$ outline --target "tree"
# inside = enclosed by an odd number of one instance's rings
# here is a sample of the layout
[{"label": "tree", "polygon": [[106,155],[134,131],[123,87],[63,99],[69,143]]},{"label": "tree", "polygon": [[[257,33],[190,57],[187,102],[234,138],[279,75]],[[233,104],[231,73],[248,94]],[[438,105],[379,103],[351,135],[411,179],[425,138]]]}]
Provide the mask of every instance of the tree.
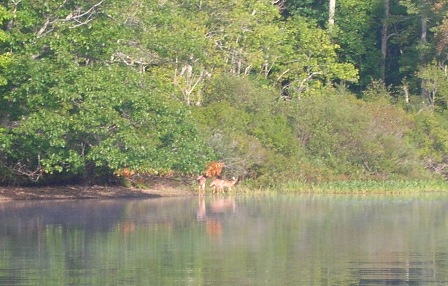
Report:
[{"label": "tree", "polygon": [[[420,61],[428,60],[428,53],[430,50],[427,46],[429,39],[430,23],[439,23],[447,11],[448,7],[444,1],[434,0],[421,0],[417,1],[401,0],[400,4],[406,7],[407,13],[411,15],[415,15],[419,17],[420,23],[420,37],[418,46],[420,55]],[[431,60],[430,56],[429,60]]]},{"label": "tree", "polygon": [[339,62],[336,51],[340,47],[333,43],[328,33],[324,30],[318,28],[308,23],[305,18],[299,17],[292,17],[288,19],[286,26],[288,45],[282,47],[284,56],[278,66],[275,74],[277,82],[282,83],[286,94],[299,96],[303,94],[316,92],[324,85],[342,81],[356,82],[358,78],[357,71],[352,64]]},{"label": "tree", "polygon": [[[7,31],[1,30],[0,31],[0,42],[3,46],[0,52],[0,71],[3,70],[8,67],[9,62],[10,63],[11,59],[11,55],[5,45],[9,41],[10,37]],[[0,23],[3,23],[8,20],[11,19],[12,15],[7,10],[4,6],[0,6]],[[2,85],[6,84],[6,80],[2,73],[0,73],[0,85]]]},{"label": "tree", "polygon": [[286,1],[284,14],[287,19],[296,16],[305,17],[307,22],[316,24],[318,28],[325,29],[329,28],[329,8],[334,6],[337,11],[337,21],[333,24],[330,32],[333,43],[338,45],[336,52],[340,62],[349,63],[353,64],[359,71],[359,81],[350,83],[351,87],[359,92],[369,84],[372,79],[378,79],[380,75],[379,65],[381,57],[378,35],[380,34],[381,26],[379,22],[382,17],[379,13],[379,0],[368,0],[364,1],[347,0],[332,1]]},{"label": "tree", "polygon": [[383,22],[381,32],[381,66],[380,64],[381,70],[381,79],[384,83],[386,79],[386,67],[387,51],[389,36],[388,27],[389,29],[390,7],[390,0],[383,0],[383,9],[384,7]]},{"label": "tree", "polygon": [[310,0],[296,1],[286,0],[284,6],[284,10],[282,14],[286,19],[292,16],[299,16],[304,17],[316,24],[319,28],[323,28],[327,27],[328,23],[328,6],[326,0]]},{"label": "tree", "polygon": [[[448,7],[444,1],[423,0],[413,1],[403,0],[399,3],[405,7],[409,20],[406,20],[407,26],[401,31],[401,35],[397,39],[403,54],[400,59],[400,69],[402,75],[411,77],[414,88],[414,92],[419,93],[426,98],[432,92],[426,89],[425,79],[422,85],[418,78],[421,74],[421,71],[427,69],[428,66],[432,65],[432,61],[436,60],[440,62],[434,64],[443,66],[443,63],[439,61],[442,57],[439,57],[440,40],[443,40],[444,36],[438,32],[443,25],[443,20],[446,14]],[[416,79],[415,74],[420,74]]]},{"label": "tree", "polygon": [[350,87],[358,92],[367,87],[371,81],[380,78],[380,69],[378,69],[381,55],[378,37],[381,29],[380,17],[378,12],[379,8],[379,0],[373,0],[357,1],[355,0],[338,0],[338,15],[336,24],[331,33],[333,42],[341,46],[336,50],[339,61],[353,64],[359,71],[359,81],[356,83],[351,83]]},{"label": "tree", "polygon": [[[200,91],[204,81],[210,76],[214,65],[215,57],[212,53],[211,42],[205,36],[205,15],[193,5],[194,12],[182,5],[188,5],[177,1],[167,2],[161,4],[144,1],[138,1],[138,6],[130,11],[115,16],[128,27],[130,33],[125,38],[121,51],[117,55],[117,59],[122,61],[129,65],[135,65],[144,59],[145,64],[142,70],[154,77],[159,79],[159,87],[176,99],[188,105],[200,104],[202,100]],[[148,17],[148,11],[152,16]],[[140,68],[140,63],[136,68]]]},{"label": "tree", "polygon": [[202,143],[186,108],[182,105],[156,93],[157,82],[138,71],[130,69],[128,64],[112,59],[120,49],[119,40],[129,31],[126,26],[117,25],[107,12],[116,13],[114,5],[106,6],[102,1],[89,3],[82,1],[85,6],[73,10],[69,2],[64,1],[50,6],[42,7],[35,3],[28,2],[29,6],[17,6],[17,15],[12,28],[14,32],[13,45],[17,55],[7,71],[8,84],[1,88],[10,109],[5,127],[0,134],[0,156],[1,166],[16,175],[25,176],[34,181],[54,175],[66,174],[69,178],[80,177],[89,181],[94,175],[109,174],[118,169],[126,167],[140,171],[158,174],[171,171],[183,173],[199,172],[211,154]]},{"label": "tree", "polygon": [[[10,36],[8,32],[4,30],[0,30],[0,43],[1,47],[0,52],[0,86],[7,84],[7,80],[5,76],[5,71],[8,67],[12,59],[12,56],[9,50],[9,46]],[[7,102],[0,96],[0,135],[7,122],[9,114],[8,109],[9,111],[9,106]],[[12,15],[4,6],[0,6],[0,23],[4,23],[6,21],[11,19]]]},{"label": "tree", "polygon": [[330,29],[334,26],[335,20],[336,2],[336,0],[330,0],[329,3],[329,25]]},{"label": "tree", "polygon": [[447,53],[448,36],[447,38],[448,32],[448,17],[446,16],[442,21],[435,29],[435,44],[434,42],[436,53],[436,57],[438,61],[443,65],[448,58]]},{"label": "tree", "polygon": [[446,66],[438,66],[436,62],[428,65],[421,67],[417,74],[418,78],[422,81],[421,85],[424,92],[423,96],[426,101],[428,106],[432,108],[436,108],[439,110],[446,110],[448,107],[448,70]]},{"label": "tree", "polygon": [[180,92],[178,99],[189,105],[202,105],[202,90],[209,79],[225,74],[234,74],[240,76],[256,75],[268,78],[282,56],[279,45],[284,42],[284,32],[279,26],[279,10],[269,1],[231,1],[217,0],[213,1],[175,1],[152,7],[154,14],[160,17],[144,18],[149,32],[147,37],[142,37],[155,46],[163,47],[164,63],[147,71],[160,78],[166,78],[165,87],[175,86],[177,90],[172,92],[176,95]]}]

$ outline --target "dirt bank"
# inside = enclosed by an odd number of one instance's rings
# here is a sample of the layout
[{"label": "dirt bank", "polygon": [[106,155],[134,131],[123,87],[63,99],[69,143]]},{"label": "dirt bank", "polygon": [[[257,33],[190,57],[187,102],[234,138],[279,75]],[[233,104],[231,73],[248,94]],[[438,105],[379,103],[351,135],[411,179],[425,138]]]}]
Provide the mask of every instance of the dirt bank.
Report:
[{"label": "dirt bank", "polygon": [[117,186],[80,186],[76,185],[60,186],[32,187],[0,187],[0,201],[21,200],[49,200],[72,199],[102,199],[125,198],[153,198],[173,196],[191,196],[196,195],[195,188],[187,184],[182,184],[168,180],[160,180],[151,184],[150,187],[142,189],[138,188],[129,188]]}]

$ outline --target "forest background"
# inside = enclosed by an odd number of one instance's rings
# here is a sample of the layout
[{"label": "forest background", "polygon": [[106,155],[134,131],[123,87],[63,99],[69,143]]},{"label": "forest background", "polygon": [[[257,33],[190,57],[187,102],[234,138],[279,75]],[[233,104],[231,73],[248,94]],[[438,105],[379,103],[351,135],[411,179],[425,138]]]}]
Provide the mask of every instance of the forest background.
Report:
[{"label": "forest background", "polygon": [[448,68],[448,3],[444,0],[320,0],[61,0],[0,0],[0,95],[0,184],[111,183],[122,169],[160,176],[180,175],[193,177],[203,172],[208,161],[225,162],[224,176],[237,176],[256,186],[272,186],[291,181],[310,182],[365,180],[419,180],[448,178]]}]

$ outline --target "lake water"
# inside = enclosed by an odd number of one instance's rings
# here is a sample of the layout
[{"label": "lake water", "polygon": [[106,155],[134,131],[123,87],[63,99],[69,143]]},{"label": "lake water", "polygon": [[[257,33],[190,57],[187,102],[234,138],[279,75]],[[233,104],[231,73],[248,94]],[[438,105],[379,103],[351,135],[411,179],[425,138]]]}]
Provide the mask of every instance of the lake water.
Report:
[{"label": "lake water", "polygon": [[221,196],[136,200],[101,200],[12,202],[0,203],[0,285],[448,285],[448,196],[406,198],[402,197],[367,197],[286,195],[274,196]]}]

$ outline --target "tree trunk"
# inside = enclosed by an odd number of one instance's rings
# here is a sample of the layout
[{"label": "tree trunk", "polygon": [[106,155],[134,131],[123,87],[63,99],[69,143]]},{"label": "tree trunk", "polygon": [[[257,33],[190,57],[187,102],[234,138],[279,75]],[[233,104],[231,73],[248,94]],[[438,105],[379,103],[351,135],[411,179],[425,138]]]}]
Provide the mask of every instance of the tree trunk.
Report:
[{"label": "tree trunk", "polygon": [[330,30],[334,25],[335,21],[335,14],[336,4],[336,0],[330,0],[329,7],[329,26]]},{"label": "tree trunk", "polygon": [[[428,26],[427,21],[428,23],[428,18],[425,12],[427,11],[423,11],[422,13],[421,20],[421,43],[423,46],[426,45],[427,41],[427,36]],[[420,52],[419,59],[420,57],[420,63],[423,63],[425,59],[425,49],[423,48]],[[421,96],[423,97],[430,92],[423,86],[422,87],[421,92]]]},{"label": "tree trunk", "polygon": [[427,39],[428,23],[427,25],[428,19],[426,15],[422,15],[421,22],[421,40],[422,44],[426,44],[427,43]]},{"label": "tree trunk", "polygon": [[381,32],[381,78],[383,82],[385,82],[386,66],[387,51],[388,31],[388,21],[390,14],[390,0],[384,0],[384,4],[383,2],[384,7],[383,24]]}]

